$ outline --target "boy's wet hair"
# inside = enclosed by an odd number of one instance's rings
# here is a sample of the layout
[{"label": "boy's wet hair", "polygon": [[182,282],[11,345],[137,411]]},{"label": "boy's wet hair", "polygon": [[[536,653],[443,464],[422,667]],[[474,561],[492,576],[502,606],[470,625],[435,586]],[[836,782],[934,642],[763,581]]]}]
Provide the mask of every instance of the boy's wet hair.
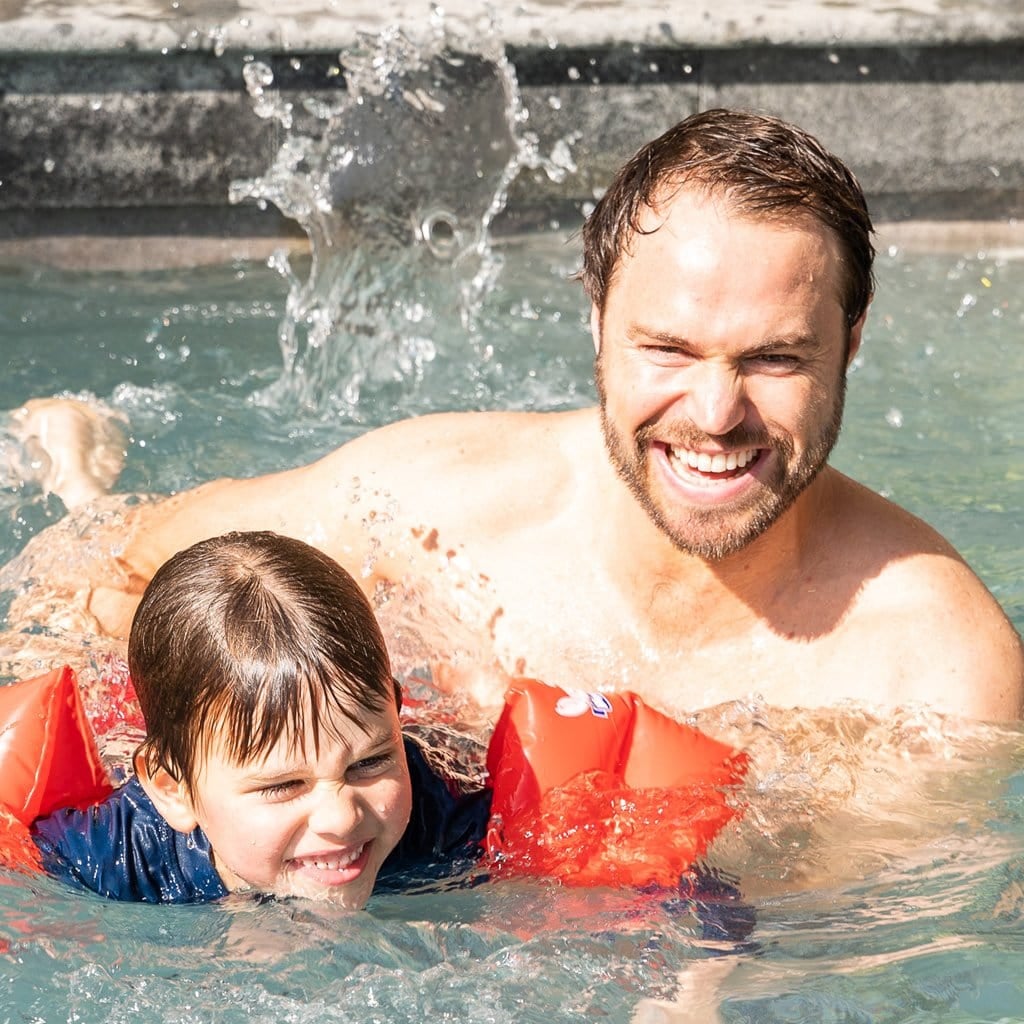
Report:
[{"label": "boy's wet hair", "polygon": [[317,747],[326,722],[339,711],[355,723],[386,708],[398,694],[381,631],[367,599],[349,574],[324,553],[300,541],[268,532],[232,533],[203,541],[173,556],[154,575],[135,614],[129,640],[128,665],[147,726],[147,737],[139,751],[150,771],[161,767],[191,790],[214,734],[228,757],[240,763],[263,756],[286,734],[301,748],[308,726]]},{"label": "boy's wet hair", "polygon": [[723,198],[731,209],[750,215],[783,220],[807,214],[832,230],[840,243],[844,264],[842,303],[850,327],[865,313],[873,292],[873,228],[863,191],[851,170],[809,133],[775,117],[727,109],[711,109],[690,116],[641,148],[621,169],[583,226],[583,267],[578,276],[594,306],[601,312],[617,265],[633,237],[642,232],[641,221],[644,211],[670,199],[677,190],[694,187]]}]

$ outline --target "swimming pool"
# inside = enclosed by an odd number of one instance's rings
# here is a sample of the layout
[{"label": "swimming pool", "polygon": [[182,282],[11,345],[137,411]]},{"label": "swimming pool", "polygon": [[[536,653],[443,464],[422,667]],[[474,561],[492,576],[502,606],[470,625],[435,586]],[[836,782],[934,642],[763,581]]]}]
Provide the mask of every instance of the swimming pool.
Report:
[{"label": "swimming pool", "polygon": [[[291,256],[293,281],[259,261],[125,273],[19,264],[0,271],[0,310],[9,370],[0,384],[0,408],[13,409],[29,395],[90,392],[126,414],[131,440],[119,490],[165,493],[223,474],[258,473],[306,461],[373,426],[430,410],[484,408],[564,409],[593,401],[592,354],[581,290],[569,281],[578,253],[567,222],[555,230],[503,237],[492,244],[503,265],[469,300],[471,317],[429,308],[465,298],[460,286],[480,268],[450,274],[448,262],[414,264],[385,240],[371,250],[377,267],[403,297],[382,299],[409,345],[360,368],[356,389],[342,359],[309,391],[318,346],[294,383],[282,388],[279,328],[308,324],[288,301],[308,277],[307,253]],[[1024,993],[1018,968],[1024,930],[1024,772],[1019,729],[961,728],[915,710],[882,721],[863,708],[793,713],[752,703],[708,711],[701,721],[749,747],[755,758],[746,817],[717,847],[714,861],[737,873],[758,914],[757,950],[737,953],[738,968],[721,983],[721,1016],[727,1021],[995,1021],[1019,1019]],[[643,999],[672,997],[677,978],[711,956],[694,919],[655,897],[610,891],[562,891],[527,882],[375,897],[367,914],[346,914],[321,905],[231,900],[214,907],[158,908],[117,905],[69,894],[49,880],[3,877],[0,892],[0,1020],[157,1021],[628,1021]],[[851,381],[837,465],[933,523],[958,546],[1024,630],[1024,442],[1016,411],[1024,372],[1024,259],[1010,251],[905,249],[891,233],[877,265],[880,288]],[[61,502],[12,481],[0,494],[0,557],[6,562],[45,526],[62,519]],[[35,649],[72,651],[82,662],[101,660],[107,649],[55,633],[5,638],[3,668],[24,670]],[[415,653],[398,652],[404,670],[415,668]],[[442,222],[459,227],[458,215],[442,206]],[[353,250],[368,251],[370,240],[347,238]]]},{"label": "swimming pool", "polygon": [[[1013,965],[1020,952],[1024,840],[1019,733],[979,730],[956,741],[925,715],[884,723],[859,710],[794,717],[763,708],[730,708],[723,715],[764,752],[746,823],[725,841],[721,860],[742,871],[758,911],[761,951],[725,982],[725,1020],[849,1020],[992,1021],[1014,1018],[1024,994]],[[555,892],[528,883],[376,899],[369,914],[342,917],[326,907],[245,903],[182,909],[124,907],[66,894],[48,880],[5,879],[0,898],[3,1004],[30,1020],[295,1020],[626,1020],[639,997],[670,993],[676,967],[706,956],[692,918],[676,919],[655,900],[632,901],[620,893]],[[562,234],[508,239],[498,246],[506,267],[482,308],[475,348],[496,355],[471,362],[462,339],[442,340],[418,384],[364,390],[358,418],[280,410],[249,401],[281,371],[276,331],[284,311],[285,283],[260,263],[132,274],[21,268],[0,276],[9,361],[0,404],[11,409],[27,394],[91,391],[129,415],[132,437],[122,488],[165,493],[218,474],[273,470],[324,452],[366,428],[420,408],[481,407],[563,408],[591,401],[590,351],[580,290],[566,279],[576,255]],[[1024,361],[1019,339],[1024,312],[1024,260],[993,255],[889,252],[879,259],[879,291],[862,356],[851,379],[847,423],[835,462],[925,517],[953,538],[997,594],[1020,630],[1024,625],[1024,443],[1012,411]],[[26,486],[0,494],[5,560],[63,509]],[[886,806],[885,788],[908,758],[931,765],[911,805]],[[831,812],[809,802],[823,778],[837,795]]]}]

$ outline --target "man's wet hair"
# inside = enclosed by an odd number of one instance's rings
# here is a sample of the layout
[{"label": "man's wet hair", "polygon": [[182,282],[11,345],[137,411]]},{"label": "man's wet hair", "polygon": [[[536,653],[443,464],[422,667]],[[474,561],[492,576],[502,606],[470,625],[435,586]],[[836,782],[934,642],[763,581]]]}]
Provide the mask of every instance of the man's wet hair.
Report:
[{"label": "man's wet hair", "polygon": [[336,561],[301,541],[268,532],[237,532],[205,540],[174,555],[158,570],[147,587],[132,623],[128,654],[129,670],[147,726],[147,737],[138,750],[150,772],[162,767],[191,791],[214,736],[226,756],[240,764],[265,755],[286,735],[301,751],[308,728],[317,748],[326,723],[339,712],[358,724],[366,715],[383,711],[398,695],[384,641],[370,604],[350,575]]},{"label": "man's wet hair", "polygon": [[729,208],[743,214],[786,221],[805,213],[832,229],[843,251],[845,270],[842,301],[847,323],[851,327],[865,313],[874,289],[872,223],[861,186],[849,168],[809,133],[775,117],[724,109],[711,109],[690,116],[641,148],[620,170],[583,227],[583,266],[579,276],[592,303],[601,311],[617,265],[635,235],[646,232],[640,222],[646,209],[656,210],[678,190],[696,187],[725,200]]}]

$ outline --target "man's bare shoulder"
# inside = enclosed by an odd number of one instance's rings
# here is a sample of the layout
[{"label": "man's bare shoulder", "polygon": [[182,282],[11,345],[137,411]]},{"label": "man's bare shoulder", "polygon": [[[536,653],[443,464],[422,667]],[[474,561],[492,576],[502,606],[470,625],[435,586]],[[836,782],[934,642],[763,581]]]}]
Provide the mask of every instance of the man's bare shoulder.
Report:
[{"label": "man's bare shoulder", "polygon": [[835,556],[838,566],[850,568],[860,582],[848,625],[848,634],[863,641],[865,675],[869,675],[871,661],[890,667],[875,680],[865,678],[865,685],[898,686],[906,702],[918,702],[970,718],[1004,720],[1020,717],[1024,695],[1024,652],[1020,637],[998,602],[975,572],[944,537],[919,517],[850,481],[842,481],[846,511],[842,517],[846,531],[842,549]]},{"label": "man's bare shoulder", "polygon": [[404,420],[369,432],[323,459],[316,470],[338,484],[381,496],[430,520],[459,506],[469,511],[500,502],[504,509],[522,505],[534,508],[563,489],[567,477],[573,473],[571,454],[595,434],[596,415],[592,409],[559,413],[497,412],[444,413]]}]

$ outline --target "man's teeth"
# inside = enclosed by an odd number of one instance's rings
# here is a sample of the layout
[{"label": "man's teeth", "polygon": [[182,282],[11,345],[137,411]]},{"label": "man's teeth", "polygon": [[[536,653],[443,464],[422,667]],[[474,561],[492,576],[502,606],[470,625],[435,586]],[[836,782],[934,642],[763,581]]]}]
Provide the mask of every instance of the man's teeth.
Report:
[{"label": "man's teeth", "polygon": [[710,454],[705,452],[698,452],[686,449],[672,448],[672,454],[674,458],[683,462],[691,468],[703,472],[719,473],[743,468],[754,460],[758,449],[751,449],[735,452]]},{"label": "man's teeth", "polygon": [[341,870],[350,866],[362,856],[365,844],[349,852],[328,857],[298,858],[301,863],[312,866],[319,870],[328,871],[334,871]]}]

